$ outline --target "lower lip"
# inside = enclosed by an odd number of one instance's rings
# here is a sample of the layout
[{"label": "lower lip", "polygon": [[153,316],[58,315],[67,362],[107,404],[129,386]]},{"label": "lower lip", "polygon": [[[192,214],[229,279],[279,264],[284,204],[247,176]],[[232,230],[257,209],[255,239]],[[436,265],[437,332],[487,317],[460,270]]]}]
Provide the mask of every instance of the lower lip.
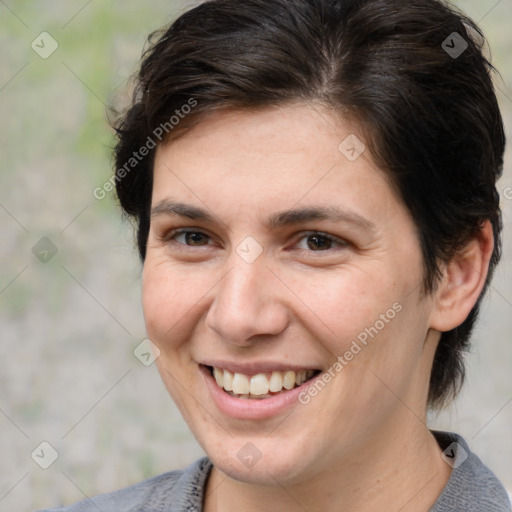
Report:
[{"label": "lower lip", "polygon": [[295,404],[301,405],[298,401],[299,394],[315,379],[312,379],[291,390],[281,392],[275,396],[263,399],[246,399],[233,397],[219,387],[207,367],[200,365],[200,371],[204,378],[213,400],[216,405],[221,412],[228,416],[239,419],[251,419],[253,420],[269,418],[284,412]]}]

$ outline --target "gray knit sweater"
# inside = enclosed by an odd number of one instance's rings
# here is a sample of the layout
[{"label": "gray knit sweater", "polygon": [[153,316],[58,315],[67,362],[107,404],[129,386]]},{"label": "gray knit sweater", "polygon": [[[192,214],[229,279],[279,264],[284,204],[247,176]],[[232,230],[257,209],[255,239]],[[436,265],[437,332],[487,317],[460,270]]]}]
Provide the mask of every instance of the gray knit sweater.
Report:
[{"label": "gray knit sweater", "polygon": [[[168,472],[115,492],[84,500],[72,506],[46,510],[42,512],[202,512],[202,501],[206,481],[212,466],[208,458],[203,457],[184,470]],[[463,438],[456,434],[433,431],[444,453],[444,458],[453,468],[451,476],[442,493],[430,512],[511,512],[511,506],[505,489],[495,476],[469,448]]]}]

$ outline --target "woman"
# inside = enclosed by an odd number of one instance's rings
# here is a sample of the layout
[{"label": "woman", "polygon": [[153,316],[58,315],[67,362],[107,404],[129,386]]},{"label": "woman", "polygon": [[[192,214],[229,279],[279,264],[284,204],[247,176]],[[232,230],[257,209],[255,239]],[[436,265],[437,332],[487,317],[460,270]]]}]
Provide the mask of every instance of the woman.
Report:
[{"label": "woman", "polygon": [[90,499],[63,510],[285,511],[507,511],[511,509],[503,487],[458,434],[430,431],[426,424],[427,407],[441,407],[455,397],[464,376],[463,355],[483,296],[500,255],[501,219],[495,183],[501,172],[505,138],[487,62],[481,53],[481,33],[471,21],[437,0],[295,0],[210,0],[183,14],[145,53],[132,106],[118,125],[115,180],[121,205],[138,223],[138,245],[143,264],[143,305],[147,330],[164,383],[207,456],[184,470],[167,473],[120,491]]}]

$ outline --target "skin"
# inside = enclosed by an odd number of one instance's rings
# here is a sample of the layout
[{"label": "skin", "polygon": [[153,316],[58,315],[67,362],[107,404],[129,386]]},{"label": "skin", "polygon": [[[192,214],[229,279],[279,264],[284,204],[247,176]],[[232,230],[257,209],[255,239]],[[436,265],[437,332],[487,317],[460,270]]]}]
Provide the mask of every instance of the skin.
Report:
[{"label": "skin", "polygon": [[[216,112],[180,137],[156,149],[152,207],[173,200],[206,209],[215,219],[210,222],[157,212],[152,217],[143,276],[143,306],[148,335],[161,351],[157,364],[164,383],[214,467],[207,484],[205,511],[341,511],[427,511],[434,503],[450,476],[450,467],[441,459],[441,451],[425,424],[428,381],[439,333],[463,322],[482,289],[493,243],[489,224],[451,263],[442,266],[444,276],[434,295],[422,295],[423,265],[414,223],[383,172],[373,162],[368,150],[351,162],[337,147],[351,132],[361,137],[356,126],[320,106],[298,104],[253,112]],[[216,407],[200,374],[198,363],[213,358],[244,362],[269,361],[328,370],[359,335],[397,303],[402,308],[354,358],[306,405],[297,402],[284,413],[260,421],[228,417]],[[354,212],[373,225],[372,229],[346,221],[316,220],[270,229],[267,216],[286,209],[327,204]],[[250,235],[264,250],[252,264],[244,261],[236,251],[237,246]],[[244,466],[236,454],[249,441],[263,456],[252,468]],[[312,240],[311,231],[334,236],[340,243]],[[191,239],[171,232],[179,227],[202,233]]]}]

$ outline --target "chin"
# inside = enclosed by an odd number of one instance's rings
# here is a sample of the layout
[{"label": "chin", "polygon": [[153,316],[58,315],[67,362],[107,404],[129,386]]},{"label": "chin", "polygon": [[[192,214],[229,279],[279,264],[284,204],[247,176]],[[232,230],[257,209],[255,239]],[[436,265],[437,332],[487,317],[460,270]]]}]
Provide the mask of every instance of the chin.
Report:
[{"label": "chin", "polygon": [[216,468],[233,479],[248,484],[265,486],[288,485],[294,485],[308,478],[306,473],[311,466],[307,463],[308,457],[303,451],[297,449],[298,443],[293,442],[291,438],[285,440],[278,438],[262,438],[240,437],[216,443],[216,446],[206,446],[205,451]]}]

